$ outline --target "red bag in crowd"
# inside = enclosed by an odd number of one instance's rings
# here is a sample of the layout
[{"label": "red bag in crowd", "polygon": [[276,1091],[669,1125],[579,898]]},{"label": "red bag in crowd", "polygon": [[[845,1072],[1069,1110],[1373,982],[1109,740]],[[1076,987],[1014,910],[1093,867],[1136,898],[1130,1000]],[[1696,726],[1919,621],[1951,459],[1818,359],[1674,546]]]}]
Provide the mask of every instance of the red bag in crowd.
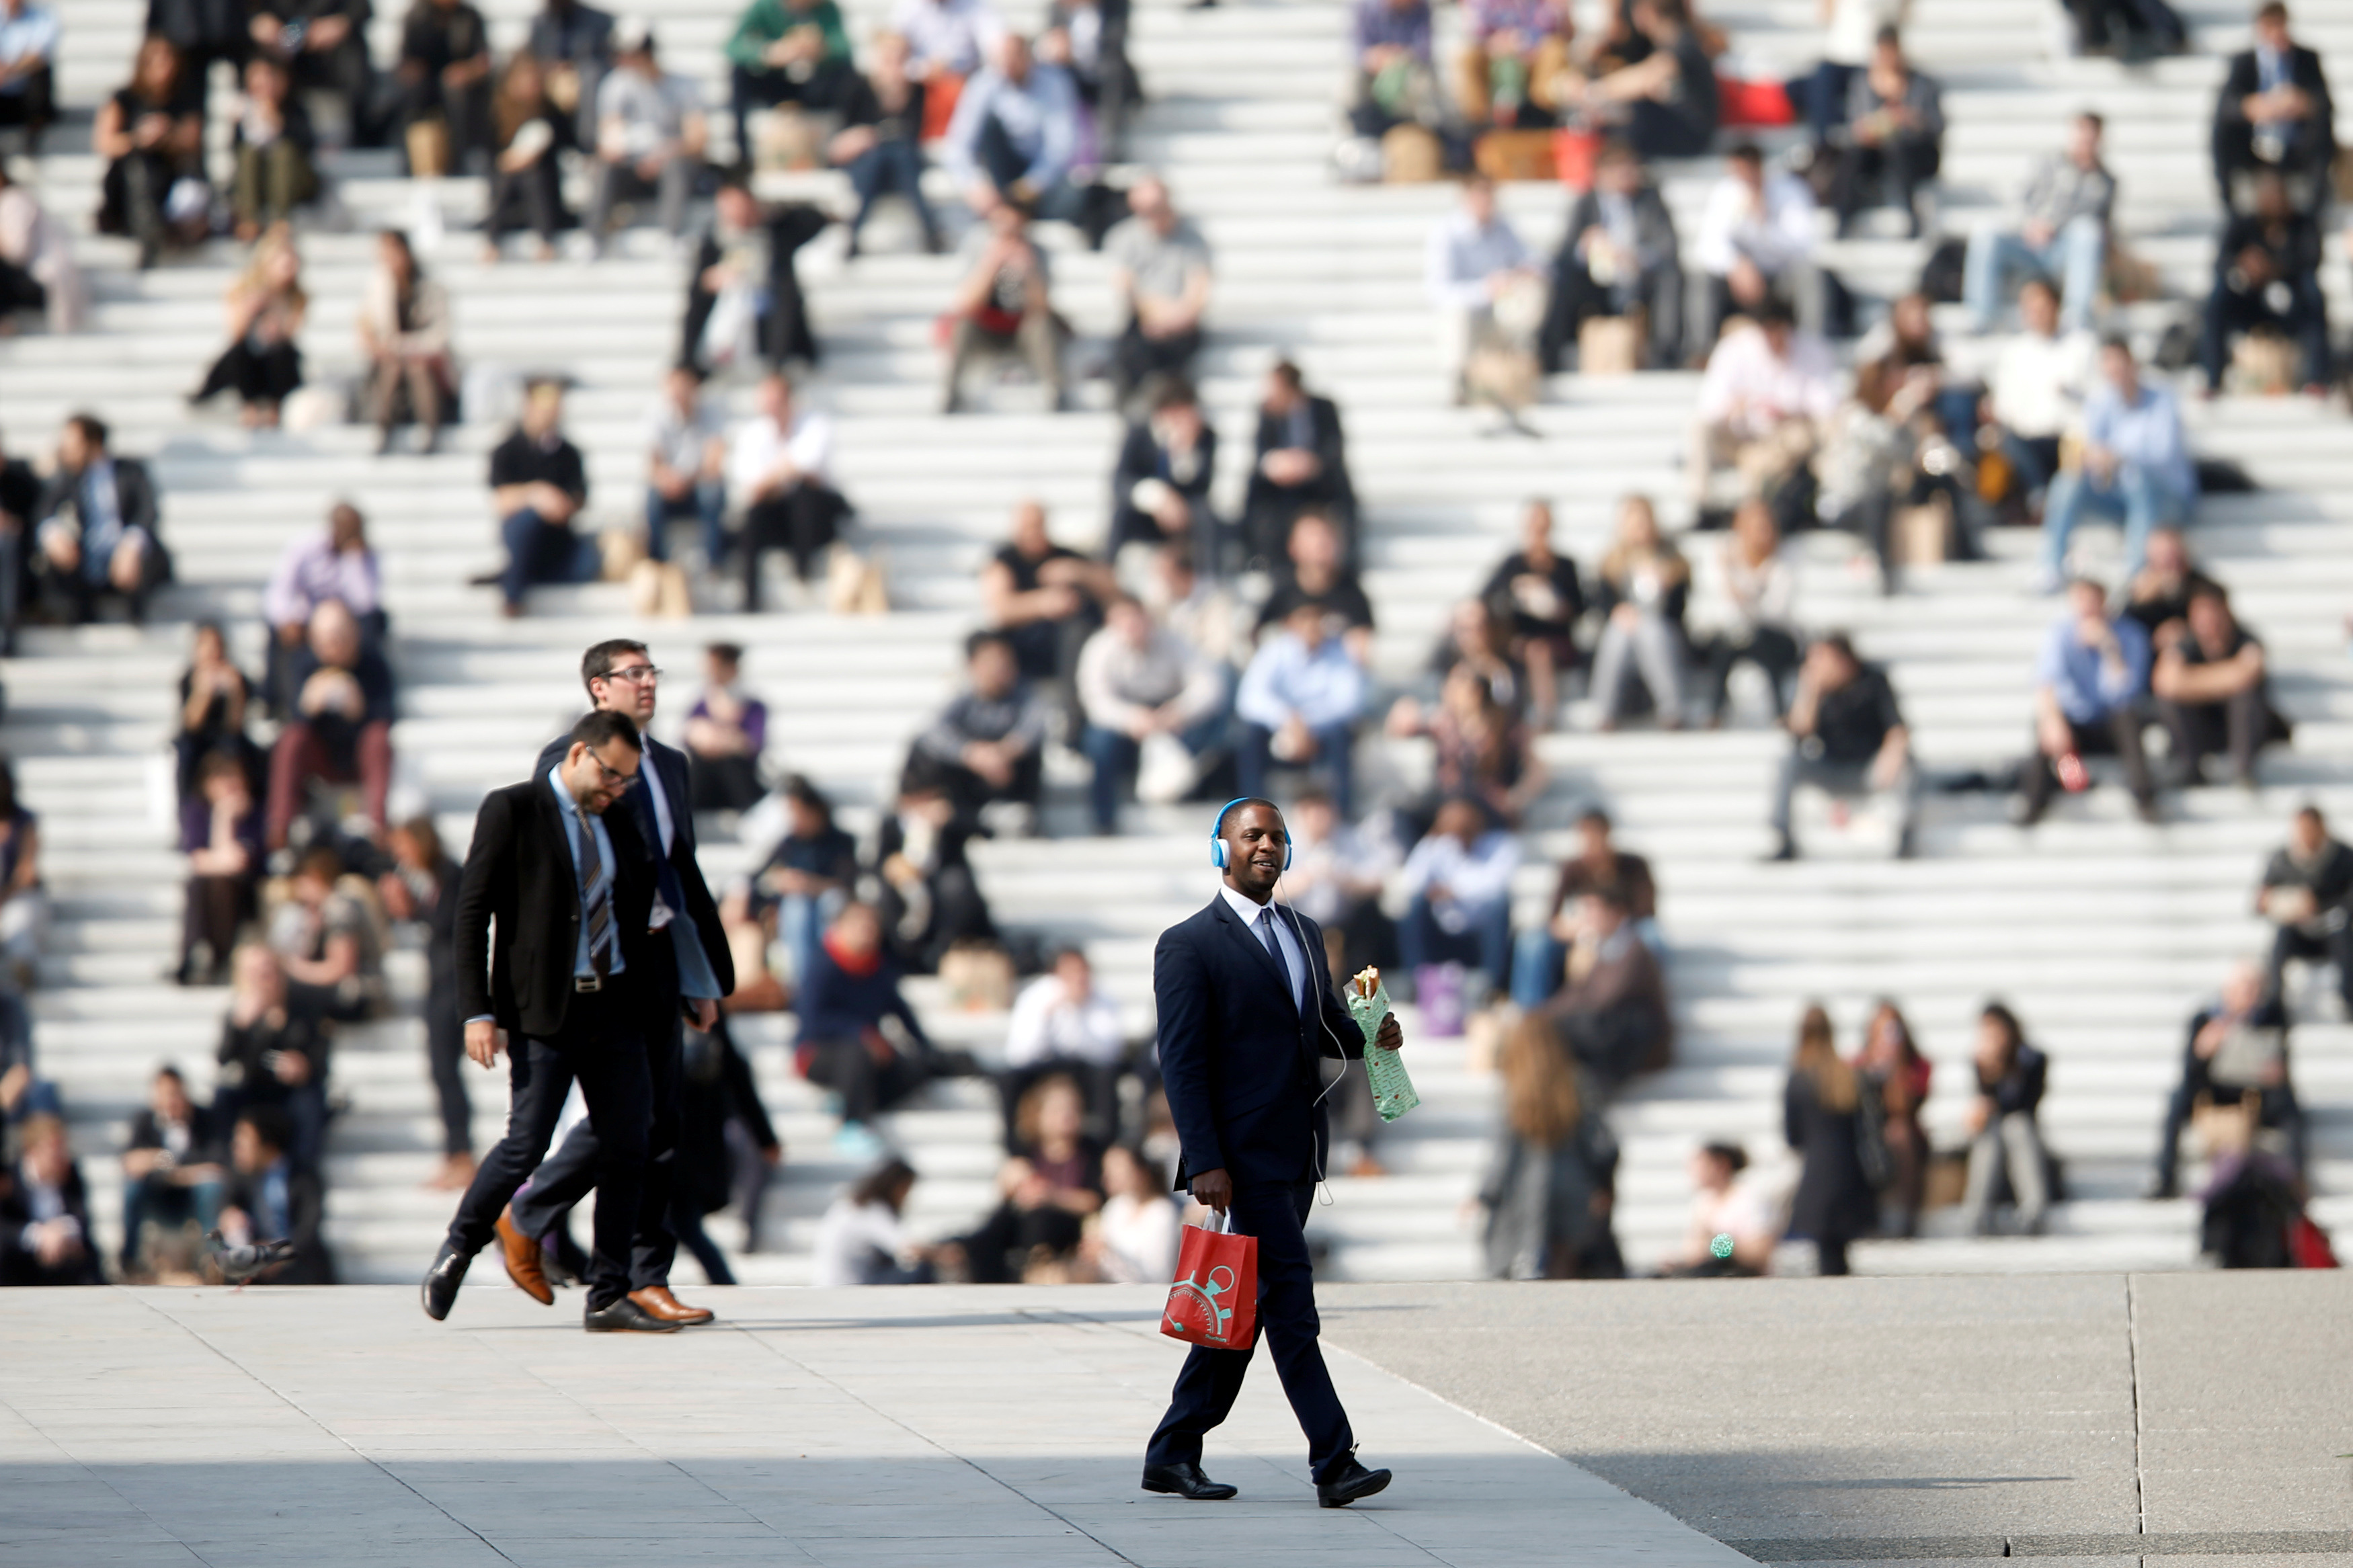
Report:
[{"label": "red bag in crowd", "polygon": [[1553,148],[1556,171],[1564,186],[1581,194],[1592,188],[1595,165],[1603,139],[1600,132],[1586,129],[1563,127],[1553,132]]},{"label": "red bag in crowd", "polygon": [[1188,1226],[1184,1228],[1177,1269],[1159,1329],[1164,1335],[1211,1349],[1247,1350],[1253,1344],[1256,1322],[1257,1238],[1233,1233],[1229,1213],[1212,1218],[1214,1228]]},{"label": "red bag in crowd", "polygon": [[1719,77],[1717,82],[1720,123],[1725,129],[1786,126],[1796,122],[1795,110],[1786,88],[1779,81],[1750,80]]},{"label": "red bag in crowd", "polygon": [[2288,1238],[2290,1254],[2294,1267],[2301,1268],[2334,1268],[2340,1266],[2327,1234],[2306,1215],[2300,1215],[2290,1224]]}]

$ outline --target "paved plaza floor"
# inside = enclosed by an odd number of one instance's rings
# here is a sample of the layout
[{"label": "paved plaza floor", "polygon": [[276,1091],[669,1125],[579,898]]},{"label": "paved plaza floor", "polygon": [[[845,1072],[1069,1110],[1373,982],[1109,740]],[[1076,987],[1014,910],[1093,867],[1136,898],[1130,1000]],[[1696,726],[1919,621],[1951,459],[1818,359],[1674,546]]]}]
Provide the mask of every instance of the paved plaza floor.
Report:
[{"label": "paved plaza floor", "polygon": [[588,1336],[579,1330],[577,1292],[543,1310],[506,1286],[490,1258],[446,1324],[432,1324],[404,1289],[10,1291],[0,1296],[0,1563],[11,1568],[543,1564],[823,1564],[829,1568],[1033,1568],[1122,1563],[1166,1568],[1501,1568],[1538,1563],[1712,1568],[1744,1559],[1661,1510],[1341,1350],[1329,1358],[1370,1463],[1397,1469],[1388,1492],[1344,1511],[1316,1508],[1299,1434],[1264,1357],[1207,1458],[1211,1474],[1243,1489],[1235,1502],[1193,1503],[1139,1492],[1140,1453],[1184,1351],[1155,1331],[1165,1289],[695,1289],[724,1322],[676,1336]]}]

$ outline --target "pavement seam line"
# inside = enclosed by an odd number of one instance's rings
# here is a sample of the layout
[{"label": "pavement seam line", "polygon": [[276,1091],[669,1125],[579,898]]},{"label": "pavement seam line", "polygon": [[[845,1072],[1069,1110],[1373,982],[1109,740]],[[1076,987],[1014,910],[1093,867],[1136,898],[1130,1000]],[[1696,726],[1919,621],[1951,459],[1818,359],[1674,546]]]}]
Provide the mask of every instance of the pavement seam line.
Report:
[{"label": "pavement seam line", "polygon": [[5,1395],[0,1395],[0,1408],[5,1408],[20,1420],[47,1445],[61,1456],[66,1462],[83,1471],[93,1481],[111,1492],[127,1508],[142,1518],[192,1557],[211,1568],[211,1561],[139,1504],[124,1494],[86,1462],[80,1459]]},{"label": "pavement seam line", "polygon": [[731,1331],[747,1335],[763,1350],[831,1387],[854,1403],[957,1463],[961,1464],[1092,1542],[1120,1563],[1137,1568],[1144,1566],[1059,1510],[1030,1495],[968,1457],[954,1451],[936,1439],[877,1405],[835,1378],[772,1344],[758,1331],[748,1327],[728,1324]]},{"label": "pavement seam line", "polygon": [[124,1291],[147,1310],[177,1328],[234,1370],[247,1377],[364,1463],[480,1543],[501,1562],[515,1563],[515,1560],[470,1526],[457,1518],[399,1475],[359,1447],[278,1388],[221,1348],[200,1331],[134,1292]]},{"label": "pavement seam line", "polygon": [[2125,1276],[2126,1316],[2126,1340],[2135,1431],[2135,1471],[2136,1533],[2145,1536],[2148,1533],[2144,1468],[2145,1445],[2145,1426],[2140,1392],[2137,1359],[2137,1331],[2136,1276],[2128,1270]]}]

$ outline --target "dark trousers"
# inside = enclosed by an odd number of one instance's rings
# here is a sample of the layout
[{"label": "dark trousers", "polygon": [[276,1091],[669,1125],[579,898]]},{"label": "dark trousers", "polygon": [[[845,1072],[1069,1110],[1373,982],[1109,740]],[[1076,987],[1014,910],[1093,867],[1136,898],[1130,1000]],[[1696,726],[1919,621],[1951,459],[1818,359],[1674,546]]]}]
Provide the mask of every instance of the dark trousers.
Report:
[{"label": "dark trousers", "polygon": [[1810,129],[1817,147],[1827,140],[1833,129],[1841,128],[1848,122],[1847,107],[1852,80],[1863,68],[1828,60],[1821,60],[1805,84],[1805,110]]},{"label": "dark trousers", "polygon": [[2338,927],[2316,937],[2291,926],[2278,927],[2267,963],[2268,990],[2273,996],[2279,995],[2284,963],[2291,959],[2329,962],[2337,967],[2339,994],[2345,1001],[2348,1013],[2353,1013],[2353,927]]},{"label": "dark trousers", "polygon": [[[2178,1177],[2179,1136],[2189,1124],[2200,1094],[2211,1095],[2216,1102],[2235,1102],[2244,1089],[2216,1085],[2208,1075],[2208,1063],[2186,1049],[2182,1079],[2169,1098],[2161,1131],[2155,1174],[2162,1186],[2172,1187]],[[2282,1131],[2288,1140],[2291,1160],[2299,1174],[2306,1169],[2306,1122],[2292,1085],[2284,1081],[2278,1086],[2260,1089],[2259,1126]]]},{"label": "dark trousers", "polygon": [[962,1239],[973,1284],[1000,1284],[1017,1282],[1023,1278],[1029,1258],[1039,1247],[1057,1258],[1074,1251],[1082,1235],[1083,1222],[1081,1217],[1051,1203],[1023,1209],[1008,1201],[999,1205],[976,1232]]},{"label": "dark trousers", "polygon": [[27,154],[37,153],[42,134],[56,118],[53,68],[44,66],[26,76],[22,91],[0,95],[0,127],[18,126],[26,130]]},{"label": "dark trousers", "polygon": [[470,1155],[472,1149],[470,1099],[463,1075],[465,1062],[463,1033],[453,977],[434,979],[429,984],[423,1014],[428,1065],[442,1127],[445,1155]]},{"label": "dark trousers", "polygon": [[511,1110],[507,1133],[483,1161],[457,1210],[448,1237],[449,1247],[469,1258],[493,1239],[497,1221],[520,1185],[537,1170],[573,1082],[579,1081],[597,1138],[594,1182],[596,1191],[587,1306],[594,1311],[627,1294],[649,1141],[652,1091],[646,1047],[628,1000],[626,976],[618,984],[622,994],[583,998],[574,1005],[563,1028],[550,1040],[510,1036]]},{"label": "dark trousers", "polygon": [[1638,304],[1646,314],[1648,325],[1647,354],[1653,368],[1675,368],[1681,364],[1684,350],[1684,279],[1673,257],[1666,258],[1643,273],[1622,300],[1616,289],[1596,282],[1574,249],[1573,237],[1556,258],[1546,317],[1538,334],[1538,357],[1546,372],[1562,370],[1567,353],[1577,346],[1578,334],[1587,320],[1619,317]]},{"label": "dark trousers", "polygon": [[759,803],[766,792],[760,780],[756,757],[747,754],[711,756],[691,753],[690,809],[694,812],[745,812]]},{"label": "dark trousers", "polygon": [[941,765],[945,787],[959,814],[968,818],[987,805],[1002,800],[1036,807],[1042,795],[1042,753],[1035,746],[1015,762],[1010,780],[1001,788],[959,763]]},{"label": "dark trousers", "polygon": [[742,543],[745,613],[756,612],[760,606],[760,561],[765,552],[781,548],[790,553],[797,577],[804,583],[815,580],[821,553],[837,539],[840,521],[851,509],[839,494],[815,481],[804,480],[777,495],[751,502],[744,510]]},{"label": "dark trousers", "polygon": [[2285,281],[2289,295],[2285,310],[2275,310],[2262,290],[2236,289],[2227,278],[2217,280],[2206,301],[2200,358],[2210,390],[2220,391],[2230,362],[2232,339],[2242,333],[2263,330],[2295,342],[2300,353],[2300,384],[2315,387],[2328,384],[2330,356],[2326,302],[2316,277],[2309,275]]},{"label": "dark trousers", "polygon": [[1159,338],[1147,336],[1137,321],[1132,318],[1113,345],[1110,369],[1114,399],[1123,404],[1149,378],[1185,372],[1198,354],[1203,339],[1198,328]]},{"label": "dark trousers", "polygon": [[294,342],[286,342],[259,346],[242,339],[229,346],[215,363],[192,400],[203,402],[225,391],[233,391],[248,405],[277,405],[303,384],[301,351]]},{"label": "dark trousers", "polygon": [[[1313,1204],[1314,1183],[1237,1185],[1230,1214],[1237,1231],[1258,1238],[1258,1335],[1268,1343],[1285,1393],[1308,1442],[1311,1475],[1319,1483],[1330,1479],[1350,1458],[1355,1439],[1320,1352],[1313,1269],[1303,1226]],[[1240,1393],[1256,1346],[1244,1350],[1192,1348],[1176,1379],[1170,1404],[1146,1450],[1147,1464],[1199,1463],[1205,1435],[1224,1422]]]},{"label": "dark trousers", "polygon": [[239,928],[256,916],[255,880],[249,876],[193,876],[186,881],[181,963],[181,973],[193,981],[205,978],[204,973],[190,973],[202,949],[207,972],[225,975]]},{"label": "dark trousers", "polygon": [[1649,1006],[1638,1004],[1620,1004],[1609,1008],[1569,1012],[1557,1016],[1556,1021],[1563,1039],[1574,1058],[1609,1091],[1647,1068],[1657,1048],[1666,1022]]},{"label": "dark trousers", "polygon": [[877,201],[884,195],[895,193],[905,196],[913,207],[928,245],[935,248],[941,241],[938,223],[922,189],[923,158],[920,145],[913,140],[880,142],[852,161],[847,172],[860,205],[849,225],[850,242],[854,247]]},{"label": "dark trousers", "polygon": [[502,519],[501,529],[508,557],[501,574],[501,594],[510,606],[521,607],[532,585],[542,584],[575,584],[595,580],[601,562],[595,539],[576,533],[569,523],[549,523],[534,508],[525,507]]},{"label": "dark trousers", "polygon": [[751,110],[792,103],[812,110],[840,107],[855,73],[848,60],[823,62],[807,79],[797,79],[784,69],[747,68],[739,64],[731,66],[731,109],[735,123],[739,163],[748,167],[754,162],[752,142],[745,126]]},{"label": "dark trousers", "polygon": [[[648,1115],[644,1157],[629,1243],[626,1250],[628,1290],[667,1285],[679,1244],[671,1221],[678,1152],[680,1078],[682,1057],[682,1020],[674,1013],[662,1037],[648,1039],[644,1047]],[[600,1253],[605,1235],[604,1140],[599,1134],[592,1105],[590,1121],[577,1125],[531,1177],[529,1187],[514,1200],[512,1216],[516,1228],[526,1237],[539,1237],[567,1224],[569,1213],[594,1188],[598,1191],[596,1226]]]},{"label": "dark trousers", "polygon": [[902,1052],[893,1051],[881,1060],[860,1039],[813,1042],[804,1050],[804,1075],[809,1082],[832,1089],[840,1097],[843,1122],[871,1125],[877,1116],[920,1089],[930,1076],[922,1064]]},{"label": "dark trousers", "polygon": [[243,1086],[225,1086],[216,1090],[211,1109],[219,1125],[232,1126],[244,1110],[271,1104],[286,1114],[291,1125],[292,1141],[286,1152],[295,1167],[314,1173],[320,1169],[328,1121],[332,1119],[324,1083],[316,1079],[298,1086],[287,1086],[269,1077],[249,1077]]},{"label": "dark trousers", "polygon": [[1875,146],[1856,146],[1847,149],[1837,170],[1833,201],[1841,235],[1849,228],[1854,216],[1868,206],[1893,205],[1905,214],[1910,237],[1917,239],[1921,230],[1915,197],[1919,187],[1936,176],[1940,162],[1939,147],[1935,141],[1904,136]]},{"label": "dark trousers", "polygon": [[1767,677],[1777,717],[1787,715],[1785,687],[1802,659],[1796,639],[1788,632],[1776,627],[1760,626],[1745,632],[1727,632],[1714,638],[1707,649],[1711,712],[1720,719],[1727,705],[1729,679],[1734,668],[1743,661],[1753,664]]},{"label": "dark trousers", "polygon": [[[2142,742],[2142,715],[2131,709],[2119,709],[2103,719],[2084,724],[2069,721],[2073,747],[2080,756],[2116,756],[2123,762],[2127,790],[2138,803],[2154,801],[2156,790]],[[2029,816],[2038,816],[2046,808],[2059,782],[2052,759],[2042,754],[2039,747],[2023,768],[2022,793]]]},{"label": "dark trousers", "polygon": [[4,258],[0,258],[0,317],[16,312],[44,310],[47,303],[47,289],[24,268]]},{"label": "dark trousers", "polygon": [[1450,932],[1439,924],[1426,895],[1415,894],[1397,931],[1402,961],[1409,970],[1448,961],[1465,963],[1484,973],[1491,986],[1499,993],[1508,987],[1512,950],[1509,900],[1500,900],[1476,915],[1472,923],[1461,932]]},{"label": "dark trousers", "polygon": [[1353,560],[1356,554],[1356,505],[1346,474],[1331,468],[1299,487],[1278,485],[1253,466],[1246,492],[1241,529],[1246,561],[1273,564],[1285,560],[1289,536],[1299,513],[1312,508],[1324,513],[1340,534],[1345,557]]},{"label": "dark trousers", "polygon": [[[2256,152],[2253,124],[2243,120],[2218,121],[2213,129],[2211,145],[2215,174],[2226,210],[2246,211],[2246,202],[2234,199],[2234,175],[2276,171],[2290,181],[2291,196],[2312,207],[2325,201],[2329,148],[2319,141],[2310,121],[2301,124],[2276,163],[2266,160]],[[2300,189],[2299,174],[2311,182],[2309,196]]]},{"label": "dark trousers", "polygon": [[563,204],[557,162],[551,151],[518,171],[493,170],[490,212],[484,222],[485,233],[493,244],[517,229],[530,228],[543,244],[553,245],[559,231],[571,226],[571,217]]},{"label": "dark trousers", "polygon": [[2260,681],[2241,692],[2216,703],[2191,704],[2158,700],[2157,711],[2171,737],[2171,760],[2181,784],[2195,784],[2200,780],[2200,765],[2207,756],[2226,755],[2229,783],[2252,778],[2257,752],[2269,742],[2285,738],[2285,728],[2268,704],[2263,684]]},{"label": "dark trousers", "polygon": [[[1353,781],[1353,727],[1347,721],[1313,730],[1317,751],[1309,766],[1325,776],[1335,805],[1345,818],[1352,816]],[[1264,726],[1245,721],[1237,752],[1238,786],[1245,795],[1263,795],[1267,773],[1275,765],[1270,746],[1275,731]]]}]

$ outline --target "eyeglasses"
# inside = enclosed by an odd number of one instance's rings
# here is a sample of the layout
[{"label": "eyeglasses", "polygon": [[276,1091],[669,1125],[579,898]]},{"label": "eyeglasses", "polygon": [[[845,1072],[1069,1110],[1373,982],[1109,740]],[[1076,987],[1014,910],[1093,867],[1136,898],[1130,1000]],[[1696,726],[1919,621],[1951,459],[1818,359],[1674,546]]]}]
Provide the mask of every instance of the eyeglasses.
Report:
[{"label": "eyeglasses", "polygon": [[650,665],[616,668],[607,671],[604,679],[628,681],[633,684],[650,682],[658,682],[662,673],[659,668]]},{"label": "eyeglasses", "polygon": [[609,766],[592,751],[586,754],[596,767],[603,785],[618,793],[628,790],[638,783],[640,773],[624,773]]}]

